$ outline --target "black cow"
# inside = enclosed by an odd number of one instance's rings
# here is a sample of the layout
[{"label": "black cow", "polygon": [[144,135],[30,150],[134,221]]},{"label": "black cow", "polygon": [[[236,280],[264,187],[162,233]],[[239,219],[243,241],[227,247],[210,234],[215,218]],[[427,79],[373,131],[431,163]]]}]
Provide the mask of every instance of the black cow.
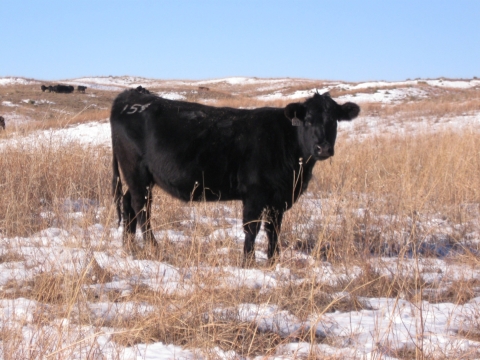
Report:
[{"label": "black cow", "polygon": [[[351,120],[359,114],[360,107],[353,103],[339,105],[327,94],[316,94],[302,103],[292,103],[283,108],[267,108],[249,109],[219,108],[193,103],[164,99],[158,96],[141,94],[134,90],[127,90],[117,96],[113,104],[110,117],[113,149],[113,192],[120,223],[123,216],[124,242],[130,241],[135,233],[138,218],[145,241],[155,242],[150,222],[152,194],[152,186],[157,185],[172,195],[185,201],[242,200],[245,237],[244,250],[244,262],[249,265],[254,259],[254,243],[263,217],[268,238],[268,258],[272,259],[279,251],[277,243],[283,215],[307,188],[315,163],[333,157],[337,130],[337,121]],[[128,187],[123,195],[119,168]]]},{"label": "black cow", "polygon": [[140,93],[143,94],[150,94],[150,91],[145,88],[141,86],[138,86],[135,90]]},{"label": "black cow", "polygon": [[56,93],[71,93],[74,91],[74,87],[70,85],[63,85],[59,84],[52,87],[52,91]]},{"label": "black cow", "polygon": [[0,116],[0,129],[1,127],[4,131],[6,126],[5,120],[3,116]]},{"label": "black cow", "polygon": [[47,90],[49,90],[49,87],[45,86],[46,85],[41,85],[41,89],[43,93],[44,92]]},{"label": "black cow", "polygon": [[80,92],[85,93],[85,92],[87,88],[88,87],[84,86],[78,85],[77,87],[77,91]]}]

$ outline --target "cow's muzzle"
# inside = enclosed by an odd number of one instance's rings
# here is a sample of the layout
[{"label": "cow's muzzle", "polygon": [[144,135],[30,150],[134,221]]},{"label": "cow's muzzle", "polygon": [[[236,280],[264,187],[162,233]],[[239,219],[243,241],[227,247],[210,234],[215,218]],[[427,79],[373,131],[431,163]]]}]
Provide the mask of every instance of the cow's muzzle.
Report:
[{"label": "cow's muzzle", "polygon": [[319,145],[316,145],[315,149],[315,153],[316,157],[320,160],[324,160],[334,155],[334,150],[332,146],[328,143],[327,144],[326,142]]}]

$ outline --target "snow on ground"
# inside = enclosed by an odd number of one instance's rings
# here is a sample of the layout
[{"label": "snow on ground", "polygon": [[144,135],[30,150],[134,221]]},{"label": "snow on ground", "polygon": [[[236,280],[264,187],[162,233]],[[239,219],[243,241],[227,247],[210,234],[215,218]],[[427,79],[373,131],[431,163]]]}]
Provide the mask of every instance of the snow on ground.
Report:
[{"label": "snow on ground", "polygon": [[27,85],[40,83],[36,80],[33,80],[29,79],[14,77],[3,77],[5,78],[0,78],[0,86],[11,85]]},{"label": "snow on ground", "polygon": [[245,77],[232,77],[228,78],[222,78],[218,79],[206,80],[195,82],[199,85],[204,85],[221,83],[225,83],[231,85],[259,85],[264,84],[287,83],[292,82],[292,79],[283,78],[269,79],[264,79]]},{"label": "snow on ground", "polygon": [[124,90],[125,86],[127,86],[126,82],[117,81],[113,81],[113,78],[95,77],[90,78],[82,78],[62,81],[62,83],[72,85],[76,85],[87,86],[87,88],[99,90],[120,91]]},{"label": "snow on ground", "polygon": [[401,88],[397,89],[383,90],[381,88],[374,93],[357,93],[349,95],[344,95],[339,97],[338,99],[345,102],[348,101],[360,103],[368,102],[389,103],[401,101],[411,98],[423,98],[427,97],[427,93],[424,90],[416,88]]},{"label": "snow on ground", "polygon": [[[258,96],[257,99],[264,101],[269,101],[283,99],[293,99],[291,100],[305,98],[313,96],[317,89],[314,89],[310,90],[298,90],[293,93],[294,94],[286,95],[279,91],[270,94]],[[325,91],[318,91],[321,93],[327,92]]]},{"label": "snow on ground", "polygon": [[[415,81],[393,82],[368,82],[355,84],[339,83],[331,83],[321,88],[313,88],[309,90],[297,90],[292,93],[285,93],[285,90],[277,90],[272,93],[258,96],[258,99],[263,101],[280,100],[292,100],[306,98],[311,96],[318,91],[321,94],[336,89],[354,91],[358,91],[348,95],[340,96],[338,99],[342,101],[353,101],[359,103],[369,102],[390,103],[408,100],[411,98],[424,98],[428,96],[426,89],[415,87],[419,85],[428,85],[434,87],[465,89],[476,87],[480,87],[480,80],[471,80],[467,81],[459,80],[413,80]],[[366,89],[375,89],[374,93],[360,91]],[[388,87],[391,89],[380,89],[383,87]]]},{"label": "snow on ground", "polygon": [[[421,346],[429,356],[457,356],[459,352],[469,352],[474,357],[480,357],[480,343],[460,336],[461,332],[479,328],[480,297],[476,297],[465,304],[442,303],[436,304],[425,301],[410,301],[400,298],[359,298],[365,309],[358,311],[311,313],[302,320],[290,312],[268,303],[259,304],[243,303],[235,307],[216,306],[212,313],[215,319],[239,321],[256,325],[260,331],[277,332],[284,340],[272,355],[257,359],[290,359],[315,354],[353,359],[393,359],[398,349],[414,351],[416,346]],[[14,260],[0,262],[0,288],[8,290],[9,283],[33,280],[38,273],[53,272],[63,275],[79,274],[92,264],[113,275],[107,283],[87,285],[82,290],[101,294],[110,290],[127,297],[139,283],[149,289],[171,295],[186,295],[204,286],[201,280],[212,273],[219,280],[217,286],[254,289],[267,293],[283,286],[296,285],[312,280],[333,286],[351,281],[362,275],[362,270],[354,266],[347,269],[324,262],[319,262],[308,255],[293,250],[283,255],[304,261],[313,269],[310,275],[293,274],[290,269],[279,266],[269,270],[240,268],[231,266],[178,268],[165,262],[134,259],[123,252],[120,228],[106,228],[99,223],[85,229],[76,227],[63,228],[59,227],[48,228],[28,237],[0,237],[0,256],[15,252]],[[35,320],[39,313],[49,313],[49,305],[24,298],[0,299],[0,329],[21,329],[22,339],[18,340],[19,348],[35,348],[39,339],[46,336],[55,339],[48,352],[64,349],[62,354],[72,359],[86,358],[93,353],[99,358],[112,359],[240,359],[234,351],[187,349],[159,342],[122,347],[111,340],[118,329],[75,324],[64,318],[57,318],[46,325],[39,325]],[[419,271],[424,282],[448,285],[454,281],[480,281],[480,270],[449,261],[447,255],[452,250],[438,241],[432,252],[438,256],[422,259],[404,258],[400,263],[397,257],[378,257],[371,260],[371,267],[385,278],[404,277]],[[379,132],[406,133],[419,130],[456,129],[462,126],[479,127],[480,113],[437,119],[404,120],[401,124],[375,117],[361,117],[354,122],[339,124],[340,136],[370,136]],[[29,146],[45,142],[66,146],[72,142],[95,146],[111,144],[110,127],[107,121],[69,126],[63,129],[39,131],[24,137],[17,135],[1,140],[0,146]],[[86,302],[91,321],[146,316],[156,310],[147,303],[113,302],[105,298],[97,302]],[[224,218],[226,226],[212,232],[200,241],[207,242],[224,242],[227,238],[240,247],[244,237],[240,218]],[[311,217],[296,225],[299,236],[316,221],[322,208],[328,206],[328,199],[314,199],[311,194],[306,194],[297,205],[311,210]],[[425,232],[436,239],[450,236],[463,224],[452,224],[435,217],[424,221]],[[92,209],[102,214],[98,204],[79,199],[65,199],[64,209],[71,219],[79,218]],[[367,96],[377,96],[377,101],[388,102],[410,96],[423,96],[421,90],[406,87],[394,90],[380,90]],[[156,233],[157,239],[167,238],[176,244],[191,240],[181,231],[168,229]],[[296,334],[310,330],[318,337],[332,340],[323,344],[295,342]],[[259,236],[256,256],[259,262],[265,261],[265,235],[263,231]],[[116,86],[120,85],[109,78],[93,78],[101,86]],[[449,87],[478,86],[478,81],[457,81]],[[191,218],[198,222],[214,223],[219,219],[201,218],[192,210]],[[470,242],[480,242],[480,234],[475,231],[467,235]],[[135,86],[139,78],[125,78],[122,86]],[[246,78],[219,79],[232,84],[244,83]],[[334,300],[349,297],[348,293],[329,294]],[[358,94],[351,99],[344,97],[343,101],[359,101],[362,95]],[[109,241],[108,250],[98,250],[105,241]],[[369,83],[367,87],[381,87],[383,83]],[[446,81],[438,81],[433,86],[445,86]],[[303,97],[307,92],[297,91],[295,96]],[[90,83],[87,78],[75,80]],[[468,248],[471,244],[464,242],[462,246]],[[0,355],[4,346],[0,341]],[[52,216],[46,211],[42,216]],[[365,209],[357,209],[360,215]],[[479,295],[480,289],[472,289]],[[427,247],[436,242],[425,243]]]},{"label": "snow on ground", "polygon": [[49,104],[51,105],[56,103],[45,99],[36,100],[24,99],[22,101],[23,103],[36,105],[41,104]]},{"label": "snow on ground", "polygon": [[16,105],[9,101],[2,101],[2,105],[4,106],[13,107],[19,106],[17,105]]},{"label": "snow on ground", "polygon": [[428,85],[433,86],[441,87],[454,88],[461,88],[465,89],[468,88],[476,87],[480,86],[480,80],[475,79],[471,80],[445,80],[440,79],[436,80],[427,80],[425,81]]},{"label": "snow on ground", "polygon": [[439,118],[422,117],[413,119],[403,119],[399,121],[394,118],[383,118],[375,116],[359,116],[360,121],[342,122],[339,126],[339,136],[345,136],[349,138],[361,139],[365,139],[371,136],[379,133],[383,134],[402,135],[437,132],[446,130],[451,131],[461,131],[468,128],[473,129],[479,128],[480,124],[480,112],[467,114],[459,116],[446,116]]},{"label": "snow on ground", "polygon": [[111,143],[111,136],[110,125],[107,118],[104,122],[95,122],[85,123],[69,126],[62,129],[55,129],[35,131],[26,136],[11,136],[0,143],[0,149],[6,146],[11,147],[15,146],[19,147],[32,146],[38,146],[48,144],[52,144],[56,146],[65,146],[72,142],[76,142],[81,144],[94,146],[101,145],[105,145],[109,146]]},{"label": "snow on ground", "polygon": [[475,79],[469,80],[460,80],[426,79],[420,79],[416,80],[411,80],[400,82],[387,82],[383,81],[365,82],[355,84],[341,83],[336,84],[333,86],[345,90],[355,90],[371,88],[392,87],[404,87],[420,85],[427,85],[439,87],[460,88],[464,89],[469,88],[480,86],[480,80]]},{"label": "snow on ground", "polygon": [[[23,114],[18,114],[20,113],[15,112],[15,109],[11,109],[14,111],[10,112],[6,112],[1,115],[8,121],[9,127],[16,128],[16,126],[22,124],[22,123],[26,123],[34,121],[34,119],[33,119],[27,115]],[[0,143],[0,147],[2,146]]]},{"label": "snow on ground", "polygon": [[178,93],[174,92],[159,92],[158,95],[159,96],[166,99],[175,100],[186,100],[186,96],[183,94]]},{"label": "snow on ground", "polygon": [[[0,257],[13,250],[22,261],[0,262],[0,287],[5,286],[13,281],[27,281],[42,273],[53,272],[63,275],[80,274],[93,263],[114,276],[106,283],[87,285],[81,291],[92,291],[100,295],[112,290],[126,297],[140,284],[152,290],[166,294],[185,295],[209,285],[202,284],[202,279],[213,275],[221,287],[257,289],[267,293],[283,286],[297,285],[310,280],[314,276],[317,282],[334,286],[351,281],[362,274],[362,269],[354,267],[347,269],[324,262],[319,262],[307,255],[288,251],[290,256],[306,257],[312,266],[312,273],[302,276],[280,266],[270,270],[246,269],[229,266],[180,268],[160,261],[140,260],[125,255],[122,248],[121,229],[104,227],[98,223],[85,229],[77,228],[66,229],[49,228],[29,237],[0,238]],[[480,297],[474,298],[465,304],[413,302],[398,298],[363,298],[358,299],[364,306],[364,310],[343,312],[312,313],[303,320],[288,311],[269,303],[258,304],[242,303],[235,307],[216,306],[211,314],[215,320],[251,323],[257,326],[259,331],[276,333],[285,339],[295,339],[299,333],[312,330],[316,337],[331,339],[331,344],[308,344],[285,340],[276,350],[276,355],[267,358],[289,358],[309,350],[319,354],[342,356],[347,359],[366,358],[393,358],[394,351],[401,349],[414,350],[421,340],[425,353],[454,356],[465,351],[480,356],[480,343],[457,335],[461,332],[477,328],[480,311]],[[71,351],[69,358],[84,358],[87,347],[106,358],[137,359],[209,358],[209,353],[199,349],[184,349],[164,343],[138,344],[131,347],[121,347],[109,340],[118,329],[73,324],[61,317],[48,325],[39,326],[34,320],[39,313],[49,311],[49,305],[22,298],[0,300],[0,329],[23,327],[23,343],[34,347],[41,334],[51,333],[56,340],[51,351],[65,347]],[[459,278],[480,281],[480,270],[472,268],[468,271],[461,265],[451,264],[447,258],[404,259],[399,267],[398,258],[372,258],[371,263],[383,277],[409,276],[419,267],[424,281],[448,283]],[[87,307],[92,325],[96,320],[127,319],[150,314],[156,310],[147,303],[112,302],[106,297],[97,302],[88,302]],[[88,211],[89,204],[73,202],[67,198],[64,209]],[[329,294],[333,300],[348,297],[348,293]],[[179,241],[189,241],[177,231],[171,234]],[[93,250],[108,240],[108,251]],[[266,260],[266,254],[258,249],[257,258]],[[210,349],[222,357],[227,355],[219,349]],[[266,243],[261,240],[258,247],[264,250]],[[238,219],[232,226],[237,231]],[[237,358],[231,351],[228,358]],[[422,266],[431,271],[422,272]],[[203,241],[210,241],[208,235]],[[305,219],[306,224],[312,220]]]},{"label": "snow on ground", "polygon": [[[423,98],[427,96],[427,93],[423,90],[416,88],[401,88],[397,89],[384,90],[380,89],[373,93],[356,93],[348,95],[344,95],[337,98],[342,102],[350,101],[359,103],[370,102],[389,103],[401,101],[410,98],[418,97]],[[264,101],[269,101],[282,99],[283,100],[292,100],[301,99],[313,96],[317,91],[321,94],[332,90],[335,86],[331,86],[319,89],[315,88],[310,90],[298,90],[291,94],[284,94],[280,91],[265,95],[258,96],[257,99]]]}]

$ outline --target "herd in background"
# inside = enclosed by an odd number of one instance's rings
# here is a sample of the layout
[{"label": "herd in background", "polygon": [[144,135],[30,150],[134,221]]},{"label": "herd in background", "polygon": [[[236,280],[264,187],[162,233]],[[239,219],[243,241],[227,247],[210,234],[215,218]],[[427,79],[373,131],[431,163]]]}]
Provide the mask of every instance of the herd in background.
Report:
[{"label": "herd in background", "polygon": [[[49,86],[41,85],[41,88],[42,92],[49,91],[47,92],[64,93],[70,93],[74,92],[74,86],[70,85],[65,85],[57,84],[59,85]],[[87,88],[86,86],[77,85],[77,91],[83,93],[84,93]]]},{"label": "herd in background", "polygon": [[[47,92],[64,93],[71,93],[75,90],[74,86],[70,85],[64,85],[58,84],[53,86],[49,86],[41,85],[41,88],[42,92],[49,91]],[[135,90],[140,93],[143,94],[150,94],[150,91],[145,88],[141,86],[138,86]],[[6,124],[4,116],[0,116],[0,130],[5,130]],[[77,88],[77,92],[85,93],[85,91],[87,88],[86,86],[78,85]]]},{"label": "herd in background", "polygon": [[[70,85],[64,85],[58,84],[53,86],[49,86],[41,85],[41,88],[42,92],[49,91],[47,92],[64,93],[71,93],[75,91],[74,86]],[[137,92],[144,94],[150,94],[150,91],[145,88],[139,85],[136,89]],[[77,88],[77,92],[85,93],[85,92],[87,88],[86,86],[78,85]]]}]

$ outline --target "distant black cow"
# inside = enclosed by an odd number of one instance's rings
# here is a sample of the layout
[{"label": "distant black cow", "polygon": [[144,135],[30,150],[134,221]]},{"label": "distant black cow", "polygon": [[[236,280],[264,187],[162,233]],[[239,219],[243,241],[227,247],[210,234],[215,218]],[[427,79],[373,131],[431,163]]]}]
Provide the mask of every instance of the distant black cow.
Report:
[{"label": "distant black cow", "polygon": [[[359,115],[360,107],[353,103],[339,105],[327,94],[316,94],[302,103],[292,103],[283,108],[269,108],[247,109],[219,108],[193,103],[164,99],[157,96],[140,94],[134,90],[127,90],[117,96],[113,104],[110,117],[113,149],[113,192],[120,223],[123,216],[124,242],[130,241],[135,233],[138,218],[145,241],[155,242],[150,222],[152,194],[152,186],[157,185],[172,195],[185,201],[243,200],[243,223],[245,234],[244,253],[246,265],[254,260],[254,243],[263,217],[268,238],[268,259],[274,257],[279,251],[277,240],[284,214],[307,188],[315,163],[333,157],[337,130],[337,121],[350,120]],[[123,195],[119,168],[129,188]]]},{"label": "distant black cow", "polygon": [[70,85],[63,85],[59,84],[52,87],[52,91],[56,93],[71,93],[74,91],[74,87]]},{"label": "distant black cow", "polygon": [[210,89],[209,87],[201,86],[200,86],[197,88],[201,91],[209,91]]},{"label": "distant black cow", "polygon": [[140,93],[143,94],[150,94],[150,91],[145,88],[141,86],[138,86],[135,90]]},{"label": "distant black cow", "polygon": [[3,116],[0,116],[0,129],[1,127],[4,131],[6,126],[5,120]]},{"label": "distant black cow", "polygon": [[77,91],[80,92],[85,93],[85,92],[87,88],[88,87],[84,86],[78,85],[77,87]]},{"label": "distant black cow", "polygon": [[41,89],[43,93],[44,92],[47,90],[49,90],[49,87],[45,86],[46,85],[41,85]]}]

